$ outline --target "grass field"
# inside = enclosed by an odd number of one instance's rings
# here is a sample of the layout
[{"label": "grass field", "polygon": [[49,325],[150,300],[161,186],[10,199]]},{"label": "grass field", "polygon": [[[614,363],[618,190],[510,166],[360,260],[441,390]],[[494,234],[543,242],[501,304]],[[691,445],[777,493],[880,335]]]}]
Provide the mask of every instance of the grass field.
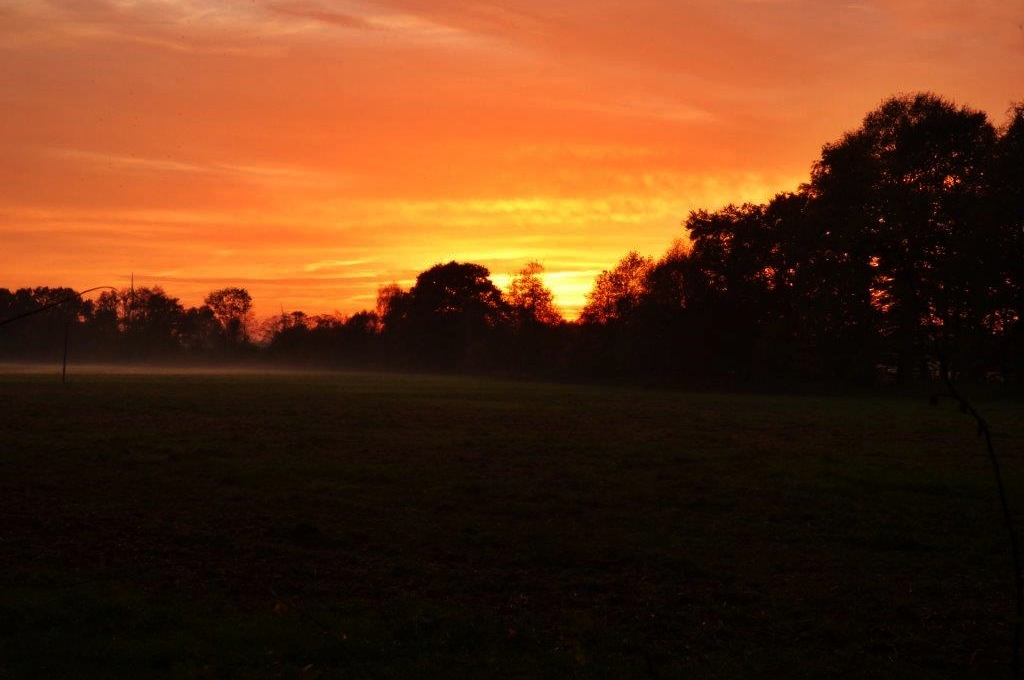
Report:
[{"label": "grass field", "polygon": [[[445,378],[348,374],[88,374],[78,371],[67,385],[51,374],[0,374],[0,678],[862,678],[1009,677],[1013,584],[1006,537],[988,462],[971,420],[946,402],[930,407],[926,398],[773,396],[697,394]],[[1012,504],[1024,524],[1024,403],[979,399],[1003,459]]]}]

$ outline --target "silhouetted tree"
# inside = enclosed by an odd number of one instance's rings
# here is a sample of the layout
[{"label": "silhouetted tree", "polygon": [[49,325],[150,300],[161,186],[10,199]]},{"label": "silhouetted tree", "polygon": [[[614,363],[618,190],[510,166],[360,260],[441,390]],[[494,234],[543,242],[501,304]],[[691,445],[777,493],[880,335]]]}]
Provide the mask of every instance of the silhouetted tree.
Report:
[{"label": "silhouetted tree", "polygon": [[774,270],[770,263],[773,237],[765,218],[766,206],[745,204],[741,206],[730,205],[715,212],[701,210],[692,212],[685,223],[693,245],[689,255],[689,310],[701,333],[703,342],[691,359],[733,379],[747,380],[756,372],[755,353],[761,341],[762,323],[770,308]]},{"label": "silhouetted tree", "polygon": [[539,263],[531,261],[513,277],[509,283],[505,298],[508,305],[511,334],[504,338],[506,345],[502,351],[506,370],[533,373],[551,373],[557,370],[563,354],[564,318],[554,303],[553,293],[544,283],[541,277],[545,269]]},{"label": "silhouetted tree", "polygon": [[251,321],[252,298],[246,289],[237,287],[229,287],[213,291],[206,297],[204,302],[211,310],[214,316],[221,326],[225,342],[228,347],[237,347],[247,342],[249,338],[249,325]]},{"label": "silhouetted tree", "polygon": [[872,317],[902,379],[927,372],[926,359],[952,356],[970,342],[971,329],[980,327],[979,313],[989,282],[985,279],[992,257],[993,223],[985,218],[986,178],[997,134],[983,113],[959,107],[929,93],[891,98],[866,117],[861,128],[826,146],[812,176],[811,186],[822,207],[821,216],[833,218],[827,240],[842,267],[854,270],[860,304],[871,306],[870,314],[862,309],[852,314],[856,318]]},{"label": "silhouetted tree", "polygon": [[375,313],[384,330],[397,333],[408,315],[410,300],[409,292],[404,290],[396,282],[378,288]]},{"label": "silhouetted tree", "polygon": [[993,290],[993,303],[987,311],[983,324],[992,336],[993,346],[992,368],[1000,372],[1004,377],[1024,381],[1024,103],[1019,103],[1010,108],[1009,120],[999,131],[992,176],[993,203],[999,228],[995,248],[999,253],[996,277],[998,283]]},{"label": "silhouetted tree", "polygon": [[[30,314],[19,321],[5,325],[0,330],[0,354],[10,358],[40,360],[59,356],[63,348],[65,335],[71,327],[90,318],[94,307],[90,301],[80,299],[72,288],[42,286],[33,288],[22,288],[12,292],[6,289],[0,290],[0,319],[6,319],[25,314]],[[49,309],[41,309],[53,304]]]},{"label": "silhouetted tree", "polygon": [[692,347],[696,361],[720,374],[731,374],[734,378],[785,380],[820,372],[820,356],[815,350],[812,300],[821,300],[815,288],[828,279],[819,253],[824,239],[820,222],[814,221],[808,192],[781,193],[764,205],[728,206],[716,212],[693,211],[685,224],[693,244],[687,260],[669,260],[669,266],[685,295],[688,324],[705,339],[702,347]]},{"label": "silhouetted tree", "polygon": [[647,294],[648,276],[654,265],[653,258],[630,251],[610,270],[605,270],[596,277],[593,288],[587,295],[587,302],[580,314],[574,361],[583,375],[603,379],[611,378],[622,379],[649,372],[644,368],[652,359],[640,312],[643,298]]},{"label": "silhouetted tree", "polygon": [[189,354],[199,357],[207,355],[223,344],[223,330],[212,309],[206,305],[198,307],[190,307],[184,313],[180,322],[178,335],[180,343]]},{"label": "silhouetted tree", "polygon": [[513,322],[518,329],[535,324],[548,325],[556,325],[564,322],[562,315],[555,305],[552,292],[544,283],[540,276],[544,271],[544,266],[532,260],[512,278],[509,284],[506,298],[512,314]]},{"label": "silhouetted tree", "polygon": [[117,290],[105,290],[97,297],[87,330],[97,345],[93,353],[99,358],[110,360],[121,358],[132,359],[160,357],[167,358],[180,352],[182,348],[181,335],[185,312],[178,299],[168,295],[161,287],[124,288]]},{"label": "silhouetted tree", "polygon": [[266,319],[262,325],[261,334],[268,340],[278,333],[294,328],[306,328],[314,321],[302,311],[297,309],[297,311],[287,312],[282,311],[281,314]]},{"label": "silhouetted tree", "polygon": [[179,343],[179,333],[184,314],[184,309],[177,299],[169,296],[159,287],[149,288],[143,287],[132,290],[132,318],[131,325],[127,330],[129,341],[138,354],[148,356],[172,354],[182,347]]},{"label": "silhouetted tree", "polygon": [[354,314],[346,319],[343,325],[345,329],[357,335],[371,337],[378,335],[381,331],[381,322],[376,312],[367,310],[363,310]]},{"label": "silhouetted tree", "polygon": [[[686,233],[658,262],[633,252],[596,278],[578,324],[564,324],[535,262],[516,274],[503,297],[482,265],[450,262],[422,271],[409,291],[394,283],[379,290],[376,309],[351,316],[283,314],[264,325],[268,356],[343,365],[391,363],[430,369],[508,370],[646,381],[694,381],[702,384],[755,380],[834,380],[866,382],[892,367],[901,379],[925,377],[950,368],[962,375],[1024,377],[1024,104],[1012,107],[1007,123],[996,131],[984,114],[924,93],[894,97],[867,114],[859,128],[824,146],[807,184],[763,203],[692,211],[683,224]],[[211,291],[204,306],[187,310],[159,288],[103,292],[94,303],[78,300],[0,332],[0,355],[54,355],[66,329],[73,328],[81,346],[112,357],[183,347],[199,356],[215,349],[248,347],[252,300],[243,288]],[[23,313],[74,293],[69,288],[0,289],[0,317]]]},{"label": "silhouetted tree", "polygon": [[309,316],[300,311],[284,312],[266,321],[262,332],[266,355],[273,360],[303,365],[358,366],[362,367],[375,366],[380,363],[381,347],[381,324],[376,312],[363,310],[347,318],[334,314]]},{"label": "silhouetted tree", "polygon": [[648,270],[644,293],[637,308],[632,314],[633,331],[627,340],[634,350],[634,365],[632,370],[641,372],[646,380],[676,381],[706,374],[707,364],[699,359],[708,330],[701,322],[699,298],[705,287],[698,277],[691,255],[691,246],[681,239],[676,241],[662,257]]},{"label": "silhouetted tree", "polygon": [[498,330],[508,323],[508,310],[500,292],[490,280],[488,269],[480,265],[452,261],[446,264],[438,264],[418,275],[415,285],[406,293],[390,287],[381,290],[378,300],[384,332],[403,356],[421,365],[437,368],[449,368],[486,363],[488,343],[494,340]]},{"label": "silhouetted tree", "polygon": [[613,269],[603,271],[596,279],[593,289],[587,294],[587,302],[580,314],[580,321],[585,324],[603,324],[616,320],[621,320],[628,316],[639,304],[646,291],[647,276],[654,263],[652,258],[630,251]]},{"label": "silhouetted tree", "polygon": [[93,332],[105,346],[108,357],[119,351],[123,334],[125,330],[123,326],[124,321],[127,317],[127,299],[120,290],[104,290],[98,297],[96,301],[92,320]]}]

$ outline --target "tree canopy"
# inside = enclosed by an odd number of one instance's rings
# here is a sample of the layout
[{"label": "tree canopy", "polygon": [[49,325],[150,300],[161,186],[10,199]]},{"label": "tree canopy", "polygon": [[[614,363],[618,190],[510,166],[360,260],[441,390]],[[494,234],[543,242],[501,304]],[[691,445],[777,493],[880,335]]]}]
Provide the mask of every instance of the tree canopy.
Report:
[{"label": "tree canopy", "polygon": [[517,327],[533,325],[557,325],[565,321],[554,302],[553,293],[544,283],[540,276],[544,271],[544,267],[537,262],[531,261],[513,277],[509,284],[506,298],[513,315],[513,320]]},{"label": "tree canopy", "polygon": [[228,346],[239,346],[249,339],[249,327],[251,320],[252,298],[246,289],[238,287],[228,287],[213,291],[206,297],[205,304],[212,312],[214,317],[221,326],[223,337]]}]

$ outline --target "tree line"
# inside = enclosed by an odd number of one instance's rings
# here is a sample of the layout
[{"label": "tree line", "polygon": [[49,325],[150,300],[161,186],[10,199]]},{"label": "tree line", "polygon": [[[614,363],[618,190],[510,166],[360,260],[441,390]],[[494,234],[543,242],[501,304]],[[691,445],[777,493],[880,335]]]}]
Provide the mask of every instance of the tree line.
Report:
[{"label": "tree line", "polygon": [[936,376],[947,370],[960,376],[1021,381],[1024,371],[1024,104],[1012,107],[1007,123],[997,129],[982,112],[955,105],[932,93],[893,97],[865,116],[862,126],[823,148],[807,183],[764,204],[730,205],[718,211],[694,210],[683,224],[688,237],[656,261],[631,253],[598,280],[581,321],[599,330],[600,361],[618,365],[628,374],[672,375],[680,381],[728,376],[735,380],[840,380],[864,383],[885,379],[905,381]]},{"label": "tree line", "polygon": [[85,299],[72,289],[64,287],[40,287],[11,290],[0,287],[0,322],[12,320],[0,327],[0,360],[39,361],[51,359],[70,342],[76,358],[99,361],[222,359],[250,354],[255,350],[250,333],[252,326],[252,298],[244,288],[230,287],[210,292],[202,306],[187,308],[160,287],[133,287],[105,290],[94,300]]},{"label": "tree line", "polygon": [[[50,352],[61,336],[53,326],[72,324],[80,353],[97,359],[156,356],[230,357],[258,356],[270,361],[327,365],[509,373],[554,377],[694,384],[825,381],[864,383],[928,379],[945,370],[972,379],[1024,381],[1024,103],[1011,108],[1007,122],[997,128],[984,113],[928,93],[891,97],[866,116],[860,127],[823,146],[806,183],[763,204],[743,204],[690,212],[678,241],[658,259],[631,252],[597,278],[577,322],[565,322],[542,279],[543,267],[531,262],[501,291],[481,264],[448,262],[424,270],[408,290],[394,284],[380,289],[375,309],[344,317],[283,313],[263,325],[259,348],[254,342],[251,297],[240,287],[212,292],[201,307],[185,309],[158,287],[104,292],[95,302],[79,299],[28,323],[0,328],[0,350],[5,357]],[[0,319],[70,292],[66,289],[0,290]]]}]

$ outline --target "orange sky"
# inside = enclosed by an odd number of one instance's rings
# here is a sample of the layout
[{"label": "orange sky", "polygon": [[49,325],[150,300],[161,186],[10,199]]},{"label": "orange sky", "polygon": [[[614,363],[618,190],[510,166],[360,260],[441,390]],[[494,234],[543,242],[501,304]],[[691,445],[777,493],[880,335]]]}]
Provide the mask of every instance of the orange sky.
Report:
[{"label": "orange sky", "polygon": [[294,310],[349,313],[373,307],[378,287],[395,281],[408,287],[418,272],[452,258],[487,265],[500,286],[530,259],[542,262],[559,304],[574,317],[596,275],[631,249],[657,256],[666,251],[690,209],[766,198],[804,182],[821,145],[858,126],[864,115],[893,93],[929,90],[985,111],[1000,125],[1011,102],[1024,99],[1024,0],[499,0],[493,3],[446,0],[0,0],[0,286],[66,285],[79,289],[100,285],[159,285],[191,306],[215,288],[236,284],[249,288],[259,316]]}]

